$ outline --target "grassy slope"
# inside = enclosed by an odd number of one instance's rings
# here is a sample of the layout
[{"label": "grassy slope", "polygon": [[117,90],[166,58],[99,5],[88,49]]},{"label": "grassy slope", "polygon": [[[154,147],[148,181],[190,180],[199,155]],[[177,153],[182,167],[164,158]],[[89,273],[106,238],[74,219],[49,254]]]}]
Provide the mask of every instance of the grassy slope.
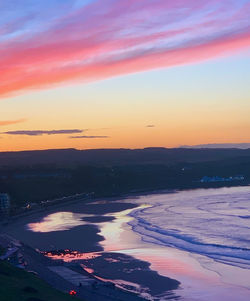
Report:
[{"label": "grassy slope", "polygon": [[[25,301],[30,299],[28,298],[36,298],[45,301],[65,301],[80,300],[60,292],[52,288],[33,274],[24,271],[11,266],[5,262],[0,262],[0,301]],[[23,289],[28,286],[33,288],[37,290],[37,292],[33,293],[24,292]]]}]

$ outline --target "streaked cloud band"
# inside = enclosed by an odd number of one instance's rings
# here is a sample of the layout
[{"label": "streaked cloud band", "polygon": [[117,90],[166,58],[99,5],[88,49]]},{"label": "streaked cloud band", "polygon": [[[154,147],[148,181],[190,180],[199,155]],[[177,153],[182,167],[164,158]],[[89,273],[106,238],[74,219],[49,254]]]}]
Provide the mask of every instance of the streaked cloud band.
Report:
[{"label": "streaked cloud band", "polygon": [[0,44],[0,96],[5,96],[34,88],[41,89],[67,82],[86,82],[98,80],[120,75],[158,68],[164,68],[183,64],[194,63],[250,48],[250,0],[213,0],[209,1],[201,0],[149,0],[139,1],[125,0],[87,1],[68,1],[71,2],[45,0],[40,3],[28,0],[26,6],[18,5],[19,1],[16,0],[2,4],[0,16],[2,21]]}]

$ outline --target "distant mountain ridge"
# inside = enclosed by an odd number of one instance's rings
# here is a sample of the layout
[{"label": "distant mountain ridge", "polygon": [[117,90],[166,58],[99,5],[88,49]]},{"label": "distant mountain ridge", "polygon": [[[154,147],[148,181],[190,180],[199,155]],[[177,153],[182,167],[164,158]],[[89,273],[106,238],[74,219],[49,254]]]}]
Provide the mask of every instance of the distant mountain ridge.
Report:
[{"label": "distant mountain ridge", "polygon": [[185,145],[178,147],[181,148],[186,148],[199,149],[203,148],[212,149],[220,148],[221,149],[228,149],[232,148],[245,149],[250,149],[250,143],[210,143],[212,144],[208,144],[190,145]]},{"label": "distant mountain ridge", "polygon": [[10,152],[0,152],[0,167],[17,166],[27,165],[34,166],[32,165],[46,164],[62,166],[93,165],[102,165],[109,166],[113,165],[148,164],[156,164],[171,165],[184,162],[189,163],[208,162],[220,160],[224,160],[230,158],[250,158],[250,149],[226,148],[193,148],[189,147],[183,148],[152,148],[136,149],[93,149],[87,150],[65,149],[57,149],[34,151]]}]

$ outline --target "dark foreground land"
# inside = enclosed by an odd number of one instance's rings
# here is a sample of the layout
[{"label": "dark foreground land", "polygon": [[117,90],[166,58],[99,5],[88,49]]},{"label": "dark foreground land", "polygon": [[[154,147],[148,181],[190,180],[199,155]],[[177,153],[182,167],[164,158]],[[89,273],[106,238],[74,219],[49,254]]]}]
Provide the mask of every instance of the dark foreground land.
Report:
[{"label": "dark foreground land", "polygon": [[36,276],[20,269],[16,268],[5,262],[0,262],[0,301],[46,301],[50,300],[57,301],[71,301],[74,299],[72,297],[59,291],[52,288],[45,282],[41,280]]},{"label": "dark foreground land", "polygon": [[[248,185],[250,181],[250,149],[183,149],[147,148],[134,150],[124,149],[77,150],[73,149],[15,152],[0,152],[0,192],[6,192],[10,194],[12,201],[12,212],[28,203],[35,203],[56,198],[72,195],[76,193],[91,193],[95,196],[115,196],[128,193],[164,189],[179,189],[216,187],[225,186]],[[219,180],[202,182],[201,179],[206,176],[212,178],[217,176]]]}]

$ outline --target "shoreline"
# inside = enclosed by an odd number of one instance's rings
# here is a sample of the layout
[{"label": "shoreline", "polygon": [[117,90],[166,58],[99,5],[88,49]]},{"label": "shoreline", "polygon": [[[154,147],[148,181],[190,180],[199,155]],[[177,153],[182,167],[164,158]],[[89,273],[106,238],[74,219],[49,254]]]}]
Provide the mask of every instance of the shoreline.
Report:
[{"label": "shoreline", "polygon": [[[47,240],[49,236],[52,241],[61,233],[65,232],[69,232],[68,238],[59,238],[60,241],[65,240],[66,245],[56,249],[64,249],[68,246],[66,240],[72,236],[80,237],[84,237],[82,243],[74,245],[74,240],[72,250],[81,250],[82,254],[98,253],[103,255],[93,261],[86,267],[89,268],[94,267],[94,275],[101,276],[98,272],[104,267],[108,261],[109,265],[106,268],[107,272],[110,267],[110,257],[116,260],[117,253],[121,257],[121,261],[125,262],[126,264],[131,261],[131,258],[137,258],[133,255],[129,258],[123,253],[108,251],[104,250],[102,242],[105,242],[98,228],[98,223],[103,224],[103,223],[110,224],[114,221],[114,215],[127,209],[133,209],[138,208],[139,205],[129,201],[130,197],[136,199],[138,196],[159,194],[176,192],[178,190],[168,191],[162,191],[147,192],[131,195],[124,196],[119,198],[115,197],[109,198],[97,198],[84,202],[79,201],[72,203],[65,203],[61,206],[58,207],[62,211],[69,209],[76,214],[81,214],[85,211],[85,215],[80,217],[80,220],[86,223],[76,227],[70,231],[59,231],[44,233],[33,233],[29,231],[29,235],[34,235],[33,238],[37,237],[39,241]],[[14,237],[19,237],[18,233],[23,226],[28,223],[41,221],[46,216],[51,215],[59,209],[54,207],[42,212],[36,212],[36,214],[22,219],[15,220],[12,225],[8,225],[3,228],[7,229],[13,227],[17,227]],[[116,279],[119,279],[118,275],[114,276],[112,280],[112,275],[106,274],[105,279],[99,279],[103,285],[107,282],[108,284]],[[145,262],[142,255],[142,259],[137,259],[136,265],[137,264],[149,263],[146,258]],[[78,272],[83,272],[83,269],[79,268],[80,262],[78,259]],[[76,266],[71,266],[66,261],[66,265],[74,270]],[[115,271],[119,269],[119,265],[111,269]],[[170,279],[167,272],[164,278],[166,279]],[[86,258],[82,258],[82,263],[86,263]],[[112,286],[108,287],[112,292]],[[89,277],[94,276],[89,273]],[[146,300],[144,299],[137,299],[135,300]],[[45,250],[49,250],[46,246]],[[138,270],[142,267],[138,266]],[[171,276],[175,279],[179,279],[175,277]],[[126,200],[125,203],[121,201]],[[92,221],[95,225],[91,224]],[[32,240],[32,237],[28,238]],[[121,267],[123,265],[119,263]],[[152,272],[157,270],[151,270]],[[173,299],[177,296],[171,298]],[[69,244],[71,245],[72,241]]]},{"label": "shoreline", "polygon": [[[49,200],[49,202],[43,207],[33,209],[29,209],[19,214],[13,215],[8,218],[0,223],[0,227],[4,225],[9,222],[17,220],[27,216],[31,216],[38,213],[49,212],[68,205],[74,204],[80,202],[86,202],[86,204],[99,201],[112,201],[123,200],[132,197],[136,197],[153,194],[162,194],[173,193],[179,191],[187,190],[206,189],[234,187],[239,187],[250,186],[250,183],[234,183],[216,182],[218,183],[205,183],[197,185],[191,185],[181,187],[165,188],[160,188],[138,189],[126,192],[122,192],[114,195],[108,195],[92,197],[86,196],[86,193],[81,193],[77,195],[72,195],[56,199]],[[79,198],[79,195],[83,195],[84,196]],[[65,200],[67,199],[73,199],[71,200]]]},{"label": "shoreline", "polygon": [[[126,255],[120,254],[119,255],[110,252],[106,252],[100,244],[105,239],[100,235],[100,231],[98,228],[98,223],[108,223],[115,219],[112,214],[121,212],[125,210],[138,208],[138,205],[127,202],[122,203],[121,199],[128,199],[128,196],[124,196],[118,200],[117,197],[92,199],[85,202],[78,200],[74,202],[61,204],[48,210],[33,212],[35,214],[19,217],[1,228],[0,233],[4,232],[20,240],[34,250],[38,249],[42,251],[50,251],[49,246],[53,243],[54,249],[61,250],[65,250],[70,246],[73,251],[80,251],[85,255],[91,252],[99,252],[102,254],[95,265],[95,275],[88,274],[90,278],[97,277],[101,292],[106,290],[106,286],[109,286],[108,290],[114,293],[117,298],[112,300],[146,300],[132,290],[125,288],[131,285],[126,283],[123,289],[119,284],[114,285],[110,285],[115,278],[121,278],[116,270],[126,269],[126,262],[129,261],[138,269],[142,269],[138,276],[136,273],[133,281],[141,282],[141,286],[145,282],[149,283],[150,279],[154,279],[154,291],[159,281],[164,282],[164,291],[168,290],[171,291],[179,286],[179,281],[165,277],[150,269],[150,264]],[[70,231],[34,232],[25,230],[25,225],[34,222],[42,221],[45,216],[52,215],[59,210],[62,211],[69,209],[77,214],[83,213],[89,215],[81,218],[86,224],[74,227]],[[111,269],[111,273],[104,278],[99,276],[98,271],[103,264],[110,263],[106,261],[107,257],[123,257],[119,265]],[[53,264],[67,267],[74,270],[78,269],[78,273],[86,274],[83,268],[80,268],[80,263],[75,263],[71,266],[67,263],[63,262],[59,260]],[[31,265],[28,269],[36,271],[36,267]],[[84,234],[84,243],[78,240]],[[126,294],[126,298],[122,299],[120,296]],[[95,288],[89,290],[95,293]],[[91,224],[93,221],[96,225]],[[43,275],[42,279],[46,280]],[[138,292],[140,295],[140,288]],[[86,299],[88,301],[93,299]]]}]

